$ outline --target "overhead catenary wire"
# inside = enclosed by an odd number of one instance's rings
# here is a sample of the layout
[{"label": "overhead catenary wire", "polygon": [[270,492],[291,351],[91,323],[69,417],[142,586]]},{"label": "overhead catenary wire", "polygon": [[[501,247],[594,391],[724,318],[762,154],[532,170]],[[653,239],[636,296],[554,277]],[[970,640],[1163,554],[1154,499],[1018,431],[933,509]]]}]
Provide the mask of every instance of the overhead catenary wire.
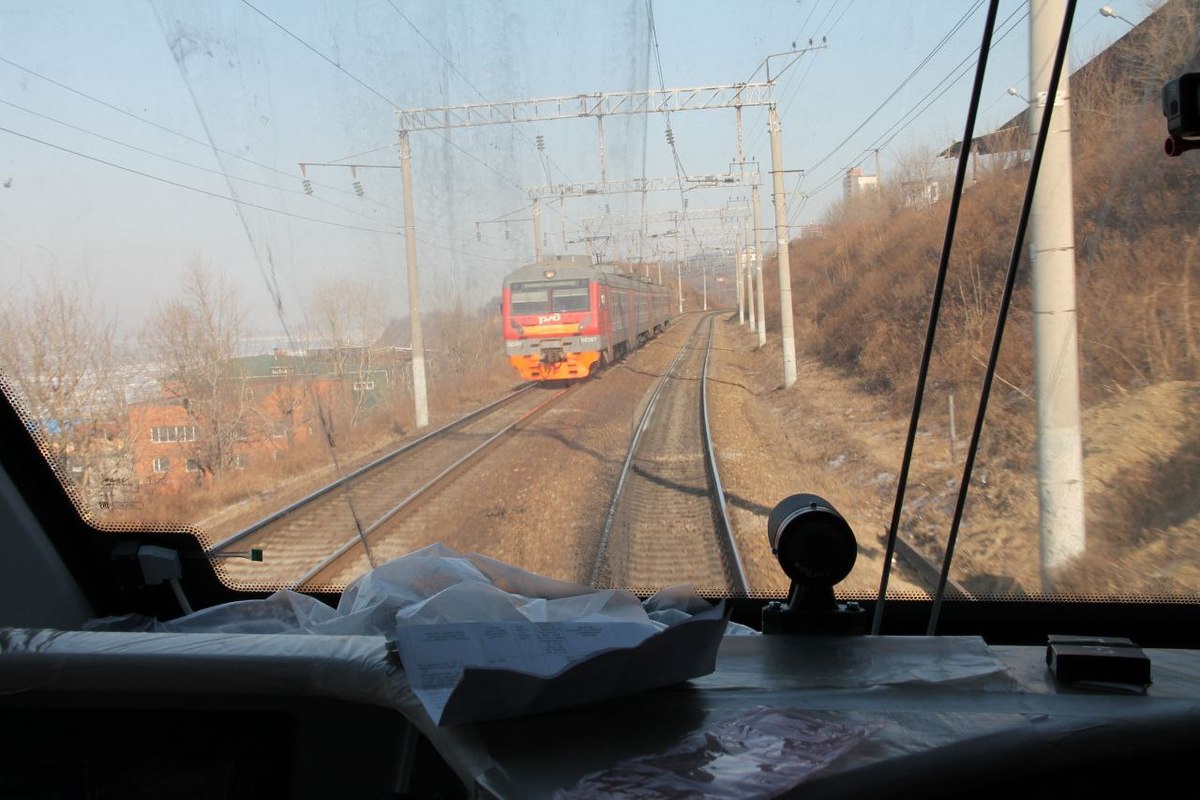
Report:
[{"label": "overhead catenary wire", "polygon": [[[389,5],[413,30],[449,67],[457,75],[485,102],[490,102],[490,98],[464,74],[457,64],[430,40],[418,26],[391,0],[387,0]],[[575,182],[550,156],[541,151],[542,155],[563,177],[569,183]]]},{"label": "overhead catenary wire", "polygon": [[[348,77],[369,92],[396,110],[401,110],[398,104],[329,57],[285,26],[258,8],[248,0],[242,0],[243,4],[257,13],[289,37]],[[506,183],[522,191],[524,187],[511,177],[504,174],[439,131],[434,130],[433,133],[449,145],[485,168]]]},{"label": "overhead catenary wire", "polygon": [[976,12],[985,0],[975,0],[972,6],[961,16],[944,36],[878,105],[867,116],[862,122],[827,153],[806,169],[805,173],[811,173],[820,167],[839,151],[895,98],[904,87],[948,44],[950,40]]},{"label": "overhead catenary wire", "polygon": [[[928,91],[902,114],[900,118],[868,145],[858,159],[847,164],[817,186],[800,195],[802,202],[788,215],[793,223],[804,208],[804,202],[820,193],[842,179],[846,170],[862,165],[875,149],[884,149],[902,132],[916,120],[974,68],[977,62],[978,46],[953,67]],[[993,39],[990,45],[993,49],[1006,39],[1028,15],[1027,8],[1024,12],[1019,8],[1009,14],[997,27],[1003,29]],[[799,183],[792,197],[801,193]]]},{"label": "overhead catenary wire", "polygon": [[66,153],[159,182],[197,193],[275,214],[325,225],[375,233],[395,234],[399,231],[379,228],[372,228],[325,220],[255,203],[186,184],[93,156],[5,127],[0,127],[0,131]]},{"label": "overhead catenary wire", "polygon": [[[0,126],[0,131],[78,157],[171,186],[269,213],[323,225],[364,232],[404,236],[404,231],[398,228],[375,228],[338,222],[309,216],[222,194],[160,176],[100,158],[5,127]],[[449,252],[464,254],[476,258],[499,261],[510,261],[508,259],[486,256],[460,250],[427,240],[418,238],[423,244]]]},{"label": "overhead catenary wire", "polygon": [[[135,114],[88,93],[65,84],[27,67],[0,56],[0,62],[22,71],[59,88],[88,100],[122,115],[205,148],[221,155],[241,161],[282,176],[294,181],[295,176],[294,172],[283,170],[229,150],[216,147],[212,143],[179,131],[148,118]],[[319,182],[313,180],[314,184],[338,193],[355,196],[354,192]],[[394,210],[400,210],[372,199],[376,205]]]},{"label": "overhead catenary wire", "polygon": [[[28,114],[67,128],[122,147],[189,168],[222,176],[229,180],[279,191],[300,196],[307,196],[302,190],[290,189],[273,184],[233,175],[220,170],[183,160],[107,136],[0,98],[0,103]],[[347,213],[373,221],[379,221],[369,215],[326,200],[326,203]]]}]

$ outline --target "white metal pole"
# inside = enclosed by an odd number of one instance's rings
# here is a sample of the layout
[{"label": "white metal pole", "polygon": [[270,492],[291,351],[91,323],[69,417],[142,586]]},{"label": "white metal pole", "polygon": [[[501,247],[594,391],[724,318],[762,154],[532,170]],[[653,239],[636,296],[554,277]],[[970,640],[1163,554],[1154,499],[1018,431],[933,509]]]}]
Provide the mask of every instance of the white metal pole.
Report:
[{"label": "white metal pole", "polygon": [[780,298],[780,317],[783,358],[784,388],[794,385],[797,376],[788,246],[789,239],[783,166],[781,128],[776,106],[773,102],[769,109],[769,129],[771,141],[775,221]]},{"label": "white metal pole", "polygon": [[411,152],[408,131],[400,131],[400,147],[402,174],[406,248],[407,273],[411,335],[411,346],[415,415],[415,424],[418,429],[428,426],[428,407],[424,352],[420,321],[420,312],[412,186]]},{"label": "white metal pole", "polygon": [[1064,61],[1057,98],[1046,98],[1057,43],[1065,10],[1065,0],[1032,0],[1030,18],[1030,141],[1034,142],[1046,102],[1055,104],[1032,208],[1031,241],[1039,499],[1039,518],[1043,591],[1053,589],[1053,572],[1085,551],[1085,513],[1080,415],[1071,157],[1069,67]]}]

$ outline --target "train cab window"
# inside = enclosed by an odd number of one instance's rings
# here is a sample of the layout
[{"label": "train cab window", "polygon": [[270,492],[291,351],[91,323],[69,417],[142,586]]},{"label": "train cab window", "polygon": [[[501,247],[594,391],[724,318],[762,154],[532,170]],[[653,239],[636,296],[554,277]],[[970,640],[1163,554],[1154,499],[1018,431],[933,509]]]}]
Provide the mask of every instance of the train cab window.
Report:
[{"label": "train cab window", "polygon": [[[1128,610],[1196,605],[1200,595],[1200,315],[1200,258],[1195,227],[1200,155],[1164,156],[1161,90],[1166,80],[1200,70],[1197,0],[1113,4],[1113,15],[1079,7],[1067,42],[1068,87],[1053,111],[1068,118],[1043,163],[1066,193],[1033,210],[1021,248],[1013,255],[1049,55],[1030,56],[1044,3],[1000,2],[969,143],[962,142],[989,2],[775,3],[738,8],[651,0],[617,5],[277,1],[82,5],[62,0],[12,0],[0,33],[0,264],[0,384],[19,431],[55,473],[89,532],[188,531],[227,598],[290,585],[335,593],[367,569],[440,539],[553,577],[645,591],[690,581],[710,595],[759,601],[788,591],[763,532],[771,505],[798,490],[826,495],[860,533],[861,553],[839,596],[872,601],[886,564],[895,564],[888,595],[921,604],[934,592],[952,523],[962,527],[947,584],[971,615],[993,602],[1016,615],[1026,602],[1114,604]],[[1010,262],[1016,271],[986,416],[973,428]],[[893,560],[887,546],[918,385],[923,386]],[[942,309],[922,379],[922,348],[942,254],[947,258]],[[730,531],[709,504],[721,485]],[[955,239],[944,251],[950,209],[960,208]]]},{"label": "train cab window", "polygon": [[587,287],[581,288],[557,288],[553,290],[551,306],[553,312],[565,312],[586,311],[589,307],[589,291]]},{"label": "train cab window", "polygon": [[546,289],[527,289],[517,290],[513,289],[511,301],[511,312],[516,315],[529,315],[546,313],[550,311],[550,291]]}]

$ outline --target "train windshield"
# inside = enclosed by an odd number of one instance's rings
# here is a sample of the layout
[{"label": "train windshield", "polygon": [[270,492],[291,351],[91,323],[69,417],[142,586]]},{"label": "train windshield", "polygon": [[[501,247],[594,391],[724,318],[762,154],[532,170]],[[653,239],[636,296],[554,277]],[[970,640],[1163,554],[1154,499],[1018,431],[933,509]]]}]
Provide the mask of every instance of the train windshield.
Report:
[{"label": "train windshield", "polygon": [[[746,3],[633,0],[627,3],[326,0],[149,0],[143,3],[5,0],[0,43],[0,383],[87,520],[106,531],[196,529],[229,587],[340,588],[374,566],[437,541],[567,581],[640,590],[687,582],[714,596],[783,595],[789,586],[766,537],[770,508],[798,491],[826,497],[858,535],[858,557],[840,595],[873,598],[888,563],[892,596],[929,598],[957,524],[948,591],[959,598],[1200,601],[1200,152],[1167,158],[1161,92],[1166,81],[1200,69],[1200,8],[1195,0],[1114,0],[1076,8],[1059,95],[1045,99],[1066,3],[1001,0],[985,46],[989,2],[822,0]],[[1045,111],[1053,124],[1027,226],[1019,225]],[[924,382],[918,380],[936,286],[945,289]],[[909,469],[904,457],[918,384],[923,386]],[[903,487],[894,559],[885,541]],[[996,324],[1011,273],[1011,305],[999,340]],[[976,423],[989,364],[993,364],[986,414]],[[953,246],[943,249],[952,207],[958,209]],[[590,274],[605,276],[588,315]],[[974,92],[981,47],[988,67]]]},{"label": "train windshield", "polygon": [[516,283],[511,284],[511,313],[515,315],[525,315],[585,311],[589,309],[589,294],[588,281],[583,279],[564,281],[551,281]]}]

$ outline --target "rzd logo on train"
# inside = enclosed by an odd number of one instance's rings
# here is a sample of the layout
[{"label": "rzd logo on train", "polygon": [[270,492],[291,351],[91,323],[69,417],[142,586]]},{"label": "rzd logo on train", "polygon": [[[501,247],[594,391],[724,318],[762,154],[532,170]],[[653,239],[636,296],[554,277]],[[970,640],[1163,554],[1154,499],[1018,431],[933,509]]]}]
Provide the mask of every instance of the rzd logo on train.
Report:
[{"label": "rzd logo on train", "polygon": [[537,325],[543,325],[549,323],[561,322],[561,314],[557,313],[548,315],[540,316],[539,315]]}]

